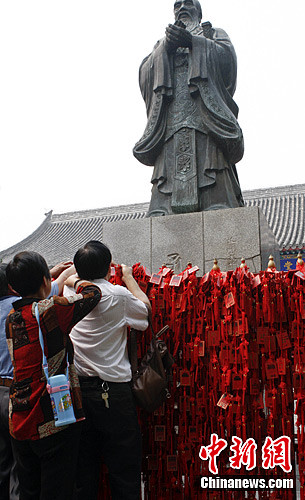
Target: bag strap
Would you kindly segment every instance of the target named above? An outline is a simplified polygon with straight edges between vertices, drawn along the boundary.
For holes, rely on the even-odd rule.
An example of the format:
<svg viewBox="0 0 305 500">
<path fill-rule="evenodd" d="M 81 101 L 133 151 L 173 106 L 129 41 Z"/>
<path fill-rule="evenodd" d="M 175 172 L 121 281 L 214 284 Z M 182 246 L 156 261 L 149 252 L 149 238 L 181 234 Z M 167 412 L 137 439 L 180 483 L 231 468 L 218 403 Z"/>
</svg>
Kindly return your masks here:
<svg viewBox="0 0 305 500">
<path fill-rule="evenodd" d="M 43 360 L 43 364 L 42 364 L 44 372 L 46 377 L 47 383 L 49 383 L 48 365 L 46 355 L 45 357 L 44 348 L 44 344 L 43 335 L 41 330 L 39 316 L 38 307 L 38 303 L 36 303 L 35 310 L 35 314 L 37 321 L 39 329 L 39 339 L 42 350 Z"/>
<path fill-rule="evenodd" d="M 156 334 L 155 335 L 152 323 L 150 315 L 148 319 L 148 320 L 150 328 L 154 338 L 157 340 L 163 333 L 169 329 L 169 327 L 170 326 L 166 325 Z"/>
<path fill-rule="evenodd" d="M 137 344 L 137 331 L 131 328 L 130 333 L 130 339 L 129 345 L 130 347 L 129 352 L 129 356 L 131 367 L 132 373 L 133 375 L 138 371 L 138 367 Z M 166 325 L 156 334 L 155 335 L 150 316 L 148 317 L 149 326 L 151 330 L 152 334 L 152 340 L 155 341 L 166 331 L 170 328 Z"/>
<path fill-rule="evenodd" d="M 44 343 L 42 331 L 40 325 L 39 313 L 38 308 L 38 303 L 36 303 L 35 310 L 35 314 L 37 321 L 39 329 L 39 339 L 42 351 L 43 361 L 42 365 L 46 378 L 48 384 L 49 384 L 49 380 L 48 365 L 47 359 L 45 355 L 44 348 Z M 68 369 L 69 365 L 68 358 L 68 352 L 67 355 L 67 368 L 66 375 L 68 379 Z"/>
</svg>

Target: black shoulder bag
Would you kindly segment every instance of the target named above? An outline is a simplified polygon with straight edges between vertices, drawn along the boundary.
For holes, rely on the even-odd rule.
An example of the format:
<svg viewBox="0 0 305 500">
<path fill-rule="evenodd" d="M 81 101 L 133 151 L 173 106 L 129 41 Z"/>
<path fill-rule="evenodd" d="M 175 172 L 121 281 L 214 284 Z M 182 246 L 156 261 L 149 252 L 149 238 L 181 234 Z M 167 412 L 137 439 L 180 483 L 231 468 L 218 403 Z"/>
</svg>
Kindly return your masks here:
<svg viewBox="0 0 305 500">
<path fill-rule="evenodd" d="M 137 347 L 137 331 L 131 329 L 130 334 L 130 349 L 129 353 L 132 372 L 132 386 L 133 392 L 137 405 L 149 412 L 155 411 L 166 399 L 171 397 L 168 388 L 168 383 L 171 372 L 171 368 L 174 363 L 174 359 L 168 350 L 164 341 L 159 338 L 169 327 L 165 326 L 155 335 L 150 321 L 150 326 L 152 333 L 152 339 L 146 353 L 138 366 Z"/>
</svg>

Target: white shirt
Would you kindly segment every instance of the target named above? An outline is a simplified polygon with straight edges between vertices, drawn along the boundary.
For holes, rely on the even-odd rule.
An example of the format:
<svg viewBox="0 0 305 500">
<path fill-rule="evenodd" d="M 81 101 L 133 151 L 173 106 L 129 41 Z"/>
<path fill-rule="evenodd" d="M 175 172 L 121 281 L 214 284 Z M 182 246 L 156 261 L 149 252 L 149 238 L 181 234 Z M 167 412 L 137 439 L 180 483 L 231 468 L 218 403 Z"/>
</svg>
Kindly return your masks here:
<svg viewBox="0 0 305 500">
<path fill-rule="evenodd" d="M 101 288 L 102 296 L 100 302 L 86 317 L 76 324 L 70 334 L 74 347 L 74 362 L 77 372 L 80 376 L 97 376 L 105 381 L 118 382 L 127 382 L 131 380 L 131 369 L 127 349 L 127 327 L 129 326 L 141 331 L 147 330 L 148 324 L 148 310 L 144 303 L 138 299 L 124 287 L 110 284 L 106 279 L 100 279 L 93 282 Z M 64 296 L 72 295 L 76 292 L 70 288 L 64 287 Z"/>
</svg>

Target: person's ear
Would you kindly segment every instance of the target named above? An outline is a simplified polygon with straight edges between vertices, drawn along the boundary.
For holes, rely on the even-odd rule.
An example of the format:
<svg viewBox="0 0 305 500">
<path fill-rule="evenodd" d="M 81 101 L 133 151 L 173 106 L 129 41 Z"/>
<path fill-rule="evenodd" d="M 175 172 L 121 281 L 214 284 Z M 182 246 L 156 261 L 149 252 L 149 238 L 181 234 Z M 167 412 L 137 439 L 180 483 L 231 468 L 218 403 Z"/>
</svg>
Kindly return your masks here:
<svg viewBox="0 0 305 500">
<path fill-rule="evenodd" d="M 45 297 L 48 297 L 51 291 L 51 278 L 48 278 L 44 276 L 43 278 L 42 289 L 43 287 Z"/>
<path fill-rule="evenodd" d="M 9 295 L 19 296 L 19 294 L 12 288 L 10 284 L 8 284 L 8 287 Z"/>
<path fill-rule="evenodd" d="M 108 271 L 105 278 L 108 282 L 111 276 L 111 265 L 110 263 L 108 270 Z"/>
</svg>

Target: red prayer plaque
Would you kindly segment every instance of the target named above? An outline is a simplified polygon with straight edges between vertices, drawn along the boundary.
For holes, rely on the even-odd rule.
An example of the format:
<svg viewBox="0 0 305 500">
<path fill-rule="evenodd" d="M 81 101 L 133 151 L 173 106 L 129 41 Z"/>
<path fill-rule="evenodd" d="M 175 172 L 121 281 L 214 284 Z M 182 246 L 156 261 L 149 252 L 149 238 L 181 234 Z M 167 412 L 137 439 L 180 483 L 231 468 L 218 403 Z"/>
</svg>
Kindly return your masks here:
<svg viewBox="0 0 305 500">
<path fill-rule="evenodd" d="M 259 275 L 258 275 L 254 277 L 252 281 L 252 285 L 254 289 L 255 288 L 261 284 L 261 280 Z"/>
<path fill-rule="evenodd" d="M 226 409 L 232 401 L 234 397 L 234 396 L 228 393 L 224 393 L 219 400 L 217 404 L 217 406 L 218 406 L 223 409 Z"/>
<path fill-rule="evenodd" d="M 240 412 L 241 407 L 240 402 L 238 400 L 234 399 L 232 402 L 232 411 L 235 415 L 239 410 Z"/>
<path fill-rule="evenodd" d="M 267 379 L 270 380 L 278 378 L 277 364 L 276 361 L 270 360 L 269 359 L 266 363 L 265 367 Z"/>
<path fill-rule="evenodd" d="M 182 457 L 184 454 L 184 457 L 186 461 L 190 461 L 192 458 L 192 449 L 190 444 L 184 444 L 184 450 L 182 450 Z"/>
<path fill-rule="evenodd" d="M 240 319 L 235 321 L 234 320 L 233 331 L 233 335 L 238 336 L 239 336 L 243 333 L 242 328 L 242 320 Z"/>
<path fill-rule="evenodd" d="M 158 459 L 157 455 L 149 455 L 148 458 L 148 470 L 158 470 Z"/>
<path fill-rule="evenodd" d="M 198 441 L 198 431 L 196 426 L 190 426 L 189 429 L 189 437 L 190 441 Z"/>
<path fill-rule="evenodd" d="M 289 336 L 287 331 L 284 331 L 277 333 L 277 335 L 276 335 L 279 346 L 282 350 L 291 348 L 291 344 Z"/>
<path fill-rule="evenodd" d="M 259 395 L 260 393 L 260 380 L 257 378 L 251 378 L 250 381 L 250 394 L 253 395 Z"/>
<path fill-rule="evenodd" d="M 155 428 L 154 433 L 155 437 L 155 441 L 165 441 L 165 426 L 163 425 L 156 425 Z"/>
<path fill-rule="evenodd" d="M 182 275 L 182 281 L 184 281 L 188 278 L 189 272 L 188 274 L 188 270 L 185 270 Z"/>
<path fill-rule="evenodd" d="M 202 283 L 206 283 L 208 280 L 210 275 L 209 271 L 208 273 L 204 275 L 202 279 Z"/>
<path fill-rule="evenodd" d="M 198 352 L 198 356 L 203 357 L 204 357 L 205 353 L 205 342 L 203 341 L 199 341 L 198 347 L 199 345 Z"/>
<path fill-rule="evenodd" d="M 204 404 L 204 400 L 203 396 L 204 396 L 203 392 L 197 392 L 196 398 L 196 402 L 197 406 L 202 407 Z"/>
<path fill-rule="evenodd" d="M 298 335 L 298 325 L 296 321 L 293 321 L 292 323 L 291 330 L 291 334 L 292 338 L 297 339 Z"/>
<path fill-rule="evenodd" d="M 232 389 L 235 390 L 241 390 L 243 387 L 243 383 L 242 376 L 238 375 L 239 374 L 234 374 L 232 377 Z"/>
<path fill-rule="evenodd" d="M 181 370 L 180 373 L 180 385 L 183 386 L 190 386 L 191 384 L 191 379 L 190 372 L 187 370 Z"/>
<path fill-rule="evenodd" d="M 149 282 L 157 285 L 160 285 L 162 279 L 162 275 L 154 273 L 151 277 Z"/>
<path fill-rule="evenodd" d="M 169 284 L 170 286 L 174 286 L 179 287 L 181 283 L 182 279 L 182 276 L 174 275 L 173 275 Z"/>
<path fill-rule="evenodd" d="M 226 308 L 230 308 L 231 307 L 235 304 L 235 300 L 232 292 L 229 292 L 224 298 L 225 303 L 226 307 Z"/>
<path fill-rule="evenodd" d="M 225 383 L 227 387 L 230 385 L 231 381 L 232 374 L 232 370 L 227 370 L 226 373 L 223 374 L 225 379 Z"/>
<path fill-rule="evenodd" d="M 258 353 L 254 352 L 249 352 L 248 355 L 248 368 L 251 369 L 258 370 L 259 366 L 259 358 Z"/>
<path fill-rule="evenodd" d="M 263 409 L 264 407 L 263 394 L 260 392 L 257 397 L 256 400 L 258 407 L 258 408 Z"/>
<path fill-rule="evenodd" d="M 170 268 L 165 267 L 162 271 L 162 276 L 164 277 L 168 275 L 168 273 L 172 271 L 172 269 Z"/>
<path fill-rule="evenodd" d="M 276 337 L 273 335 L 265 337 L 265 340 L 264 345 L 266 353 L 270 352 L 272 353 L 276 352 Z"/>
<path fill-rule="evenodd" d="M 168 472 L 172 472 L 177 471 L 177 456 L 175 455 L 168 455 L 167 458 L 167 470 Z"/>
<path fill-rule="evenodd" d="M 305 280 L 305 274 L 300 271 L 297 271 L 295 274 L 295 276 L 299 277 L 300 279 Z"/>
<path fill-rule="evenodd" d="M 189 275 L 190 274 L 191 274 L 198 271 L 200 268 L 197 266 L 195 266 L 187 270 Z"/>
<path fill-rule="evenodd" d="M 208 347 L 216 347 L 220 345 L 220 330 L 218 329 L 219 330 L 209 331 L 207 333 L 207 339 Z"/>
<path fill-rule="evenodd" d="M 286 375 L 286 362 L 285 358 L 279 358 L 276 360 L 277 364 L 278 374 L 281 375 Z"/>
<path fill-rule="evenodd" d="M 274 396 L 272 391 L 268 390 L 265 393 L 265 403 L 266 407 L 271 408 L 273 405 L 273 396 Z"/>
<path fill-rule="evenodd" d="M 294 389 L 297 393 L 300 390 L 305 388 L 305 378 L 304 373 L 294 373 L 293 376 L 293 383 Z"/>
<path fill-rule="evenodd" d="M 240 351 L 233 347 L 230 350 L 230 356 L 229 360 L 231 364 L 241 364 L 242 359 L 241 358 Z"/>
<path fill-rule="evenodd" d="M 268 336 L 268 329 L 264 327 L 260 326 L 261 327 L 257 327 L 257 343 L 263 345 L 265 344 L 265 337 Z"/>
<path fill-rule="evenodd" d="M 164 402 L 158 409 L 154 411 L 154 415 L 157 416 L 164 416 L 165 414 L 165 407 Z"/>
</svg>

